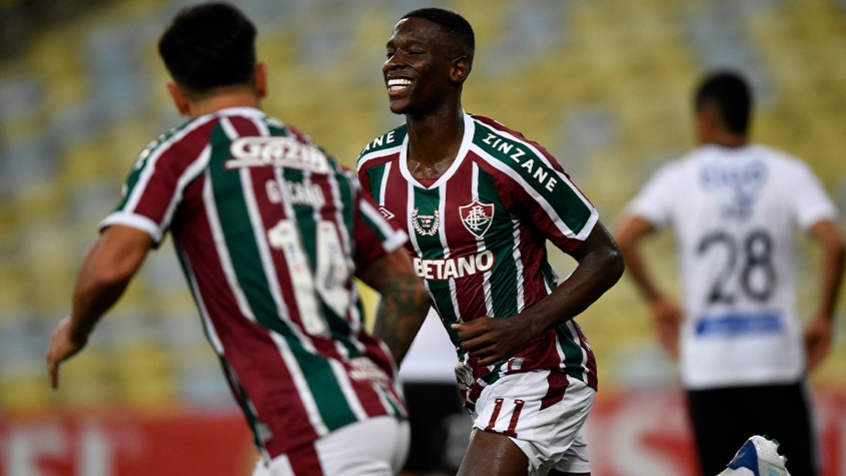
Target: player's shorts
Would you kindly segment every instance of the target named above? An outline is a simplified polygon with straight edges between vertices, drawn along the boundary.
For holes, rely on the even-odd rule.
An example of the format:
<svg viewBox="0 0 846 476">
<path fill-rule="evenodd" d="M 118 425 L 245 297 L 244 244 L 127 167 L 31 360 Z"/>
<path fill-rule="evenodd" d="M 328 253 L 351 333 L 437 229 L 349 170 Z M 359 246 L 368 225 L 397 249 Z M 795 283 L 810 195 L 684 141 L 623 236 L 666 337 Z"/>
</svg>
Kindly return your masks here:
<svg viewBox="0 0 846 476">
<path fill-rule="evenodd" d="M 579 380 L 568 377 L 560 371 L 539 370 L 507 375 L 486 387 L 476 401 L 474 416 L 474 428 L 507 436 L 527 455 L 529 462 L 529 476 L 544 476 L 551 470 L 578 473 L 589 473 L 590 469 L 585 443 L 580 431 L 593 405 L 595 397 L 595 391 Z"/>
<path fill-rule="evenodd" d="M 407 421 L 390 416 L 381 416 L 345 426 L 315 441 L 313 445 L 276 457 L 268 463 L 259 461 L 252 476 L 393 476 L 400 470 L 407 456 L 409 441 L 409 426 Z"/>
</svg>

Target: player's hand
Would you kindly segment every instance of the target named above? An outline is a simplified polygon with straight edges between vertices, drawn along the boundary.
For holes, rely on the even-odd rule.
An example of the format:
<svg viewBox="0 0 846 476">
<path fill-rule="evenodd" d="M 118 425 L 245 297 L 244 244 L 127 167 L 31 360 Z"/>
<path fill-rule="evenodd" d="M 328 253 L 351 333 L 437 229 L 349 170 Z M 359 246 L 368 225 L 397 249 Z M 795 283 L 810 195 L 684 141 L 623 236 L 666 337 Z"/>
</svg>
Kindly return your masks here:
<svg viewBox="0 0 846 476">
<path fill-rule="evenodd" d="M 58 386 L 58 376 L 59 366 L 61 362 L 71 357 L 84 348 L 86 341 L 81 342 L 73 337 L 71 331 L 71 323 L 70 316 L 66 316 L 59 324 L 57 328 L 52 335 L 51 343 L 46 355 L 47 363 L 47 368 L 50 379 L 51 387 L 55 390 Z"/>
<path fill-rule="evenodd" d="M 516 315 L 509 318 L 495 318 L 487 317 L 479 318 L 469 322 L 458 324 L 452 324 L 452 328 L 458 332 L 461 343 L 461 348 L 468 351 L 470 357 L 479 359 L 479 365 L 490 365 L 509 358 L 513 356 L 525 346 L 533 337 L 529 330 L 520 317 Z"/>
<path fill-rule="evenodd" d="M 813 372 L 822 362 L 829 352 L 831 345 L 833 329 L 833 324 L 831 318 L 821 315 L 817 315 L 807 325 L 804 332 L 804 340 L 807 359 L 807 369 L 808 373 Z"/>
<path fill-rule="evenodd" d="M 674 359 L 678 359 L 679 355 L 679 338 L 680 328 L 683 317 L 683 311 L 674 301 L 661 297 L 653 300 L 650 305 L 653 319 L 659 343 Z"/>
</svg>

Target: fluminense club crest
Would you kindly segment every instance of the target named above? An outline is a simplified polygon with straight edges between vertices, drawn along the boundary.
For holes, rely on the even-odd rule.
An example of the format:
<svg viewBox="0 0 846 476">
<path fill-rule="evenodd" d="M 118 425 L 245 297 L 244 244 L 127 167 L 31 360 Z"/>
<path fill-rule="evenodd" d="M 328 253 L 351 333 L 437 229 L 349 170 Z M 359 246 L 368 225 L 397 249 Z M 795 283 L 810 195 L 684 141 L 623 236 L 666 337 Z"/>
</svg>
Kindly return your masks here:
<svg viewBox="0 0 846 476">
<path fill-rule="evenodd" d="M 413 227 L 418 234 L 422 236 L 434 236 L 438 231 L 440 223 L 439 210 L 434 210 L 433 215 L 423 215 L 419 214 L 419 208 L 416 207 L 410 216 Z"/>
<path fill-rule="evenodd" d="M 493 220 L 494 214 L 494 205 L 482 203 L 477 200 L 475 200 L 469 204 L 459 207 L 459 211 L 462 222 L 469 232 L 478 238 L 482 238 L 484 234 L 488 231 Z"/>
</svg>

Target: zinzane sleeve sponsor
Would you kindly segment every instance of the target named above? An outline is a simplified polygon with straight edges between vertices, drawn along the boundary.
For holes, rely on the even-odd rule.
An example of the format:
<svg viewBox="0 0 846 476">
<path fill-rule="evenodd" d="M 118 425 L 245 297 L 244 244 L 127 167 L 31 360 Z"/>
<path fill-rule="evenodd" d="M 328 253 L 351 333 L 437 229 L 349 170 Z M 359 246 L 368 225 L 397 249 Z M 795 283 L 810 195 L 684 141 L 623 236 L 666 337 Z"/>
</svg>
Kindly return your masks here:
<svg viewBox="0 0 846 476">
<path fill-rule="evenodd" d="M 475 116 L 475 129 L 471 151 L 475 152 L 486 168 L 496 176 L 500 195 L 509 210 L 521 218 L 526 225 L 535 229 L 565 252 L 573 250 L 587 238 L 598 220 L 597 210 L 573 183 L 553 156 L 539 144 L 525 139 L 520 133 L 510 130 L 490 119 Z"/>
<path fill-rule="evenodd" d="M 505 201 L 510 203 L 510 208 L 560 249 L 566 252 L 574 249 L 584 241 L 590 233 L 598 220 L 598 211 L 573 183 L 557 162 L 553 163 L 547 158 L 539 154 L 535 155 L 526 154 L 526 158 L 520 157 L 513 160 L 519 160 L 517 167 L 504 169 L 508 178 L 503 180 Z"/>
<path fill-rule="evenodd" d="M 113 212 L 100 223 L 100 230 L 112 225 L 121 225 L 135 228 L 149 234 L 156 245 L 161 243 L 186 186 L 201 174 L 208 162 L 210 154 L 210 147 L 206 141 L 190 140 L 185 139 L 191 131 L 196 131 L 197 127 L 190 127 L 161 142 L 153 142 L 137 158 L 123 187 L 121 201 Z"/>
<path fill-rule="evenodd" d="M 364 268 L 383 256 L 396 250 L 403 246 L 408 239 L 407 234 L 393 225 L 384 218 L 369 196 L 363 194 L 358 197 L 357 209 L 355 215 L 354 233 L 355 251 L 354 257 L 357 268 Z"/>
</svg>

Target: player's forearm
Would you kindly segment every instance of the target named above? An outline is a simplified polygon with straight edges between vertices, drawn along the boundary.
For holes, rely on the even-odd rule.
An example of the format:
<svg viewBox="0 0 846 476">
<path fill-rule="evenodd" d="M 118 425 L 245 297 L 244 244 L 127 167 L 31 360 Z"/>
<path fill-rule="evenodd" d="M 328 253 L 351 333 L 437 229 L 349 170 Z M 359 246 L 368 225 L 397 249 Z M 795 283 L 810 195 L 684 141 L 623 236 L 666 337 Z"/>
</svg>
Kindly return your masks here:
<svg viewBox="0 0 846 476">
<path fill-rule="evenodd" d="M 411 275 L 402 275 L 390 280 L 382 291 L 382 297 L 376 313 L 373 334 L 388 346 L 397 364 L 401 363 L 425 319 L 429 308 L 428 296 L 418 277 Z"/>
<path fill-rule="evenodd" d="M 571 275 L 563 282 L 548 296 L 527 310 L 529 320 L 535 324 L 537 334 L 575 317 L 581 313 L 596 301 L 620 279 L 624 269 L 624 264 L 621 253 L 608 250 L 585 256 Z"/>
<path fill-rule="evenodd" d="M 121 283 L 85 282 L 78 285 L 74 295 L 71 317 L 71 336 L 77 343 L 84 343 L 101 317 L 116 303 L 126 288 L 129 281 Z"/>
<path fill-rule="evenodd" d="M 80 270 L 74 291 L 71 318 L 71 336 L 77 343 L 84 343 L 98 321 L 118 300 L 128 285 L 131 276 L 120 275 L 112 272 L 107 272 L 109 265 L 103 261 L 103 256 L 98 242 L 89 252 Z"/>
<path fill-rule="evenodd" d="M 415 275 L 409 258 L 404 250 L 400 249 L 393 252 L 359 270 L 358 277 L 382 295 L 376 313 L 373 334 L 386 343 L 393 355 L 397 365 L 402 361 L 427 314 L 430 305 L 428 294 L 421 279 Z"/>
<path fill-rule="evenodd" d="M 846 254 L 842 242 L 841 243 L 826 247 L 822 257 L 821 269 L 820 306 L 818 310 L 818 314 L 826 316 L 832 320 L 838 299 L 843 277 L 844 267 L 844 260 L 846 260 Z"/>
<path fill-rule="evenodd" d="M 823 220 L 814 224 L 810 230 L 812 236 L 822 245 L 823 251 L 820 268 L 820 300 L 816 314 L 832 319 L 842 283 L 846 254 L 843 237 L 836 223 L 830 220 Z"/>
<path fill-rule="evenodd" d="M 597 224 L 595 229 L 583 245 L 584 249 L 573 255 L 579 262 L 574 272 L 549 295 L 524 312 L 538 333 L 571 319 L 589 307 L 619 280 L 623 273 L 625 266 L 620 250 L 612 238 L 601 224 Z"/>
<path fill-rule="evenodd" d="M 662 297 L 662 293 L 655 283 L 648 271 L 639 248 L 639 242 L 646 232 L 637 230 L 637 224 L 630 221 L 621 228 L 615 235 L 623 256 L 627 273 L 633 280 L 637 289 L 646 301 L 651 302 Z"/>
<path fill-rule="evenodd" d="M 663 297 L 663 293 L 652 278 L 643 260 L 639 249 L 633 245 L 622 250 L 628 275 L 632 278 L 637 289 L 646 301 L 652 302 Z"/>
<path fill-rule="evenodd" d="M 83 342 L 102 315 L 116 303 L 126 288 L 131 279 L 141 266 L 150 248 L 151 238 L 145 233 L 132 228 L 116 225 L 105 229 L 87 254 L 79 271 L 74 292 L 70 326 L 71 337 L 79 342 Z"/>
</svg>

